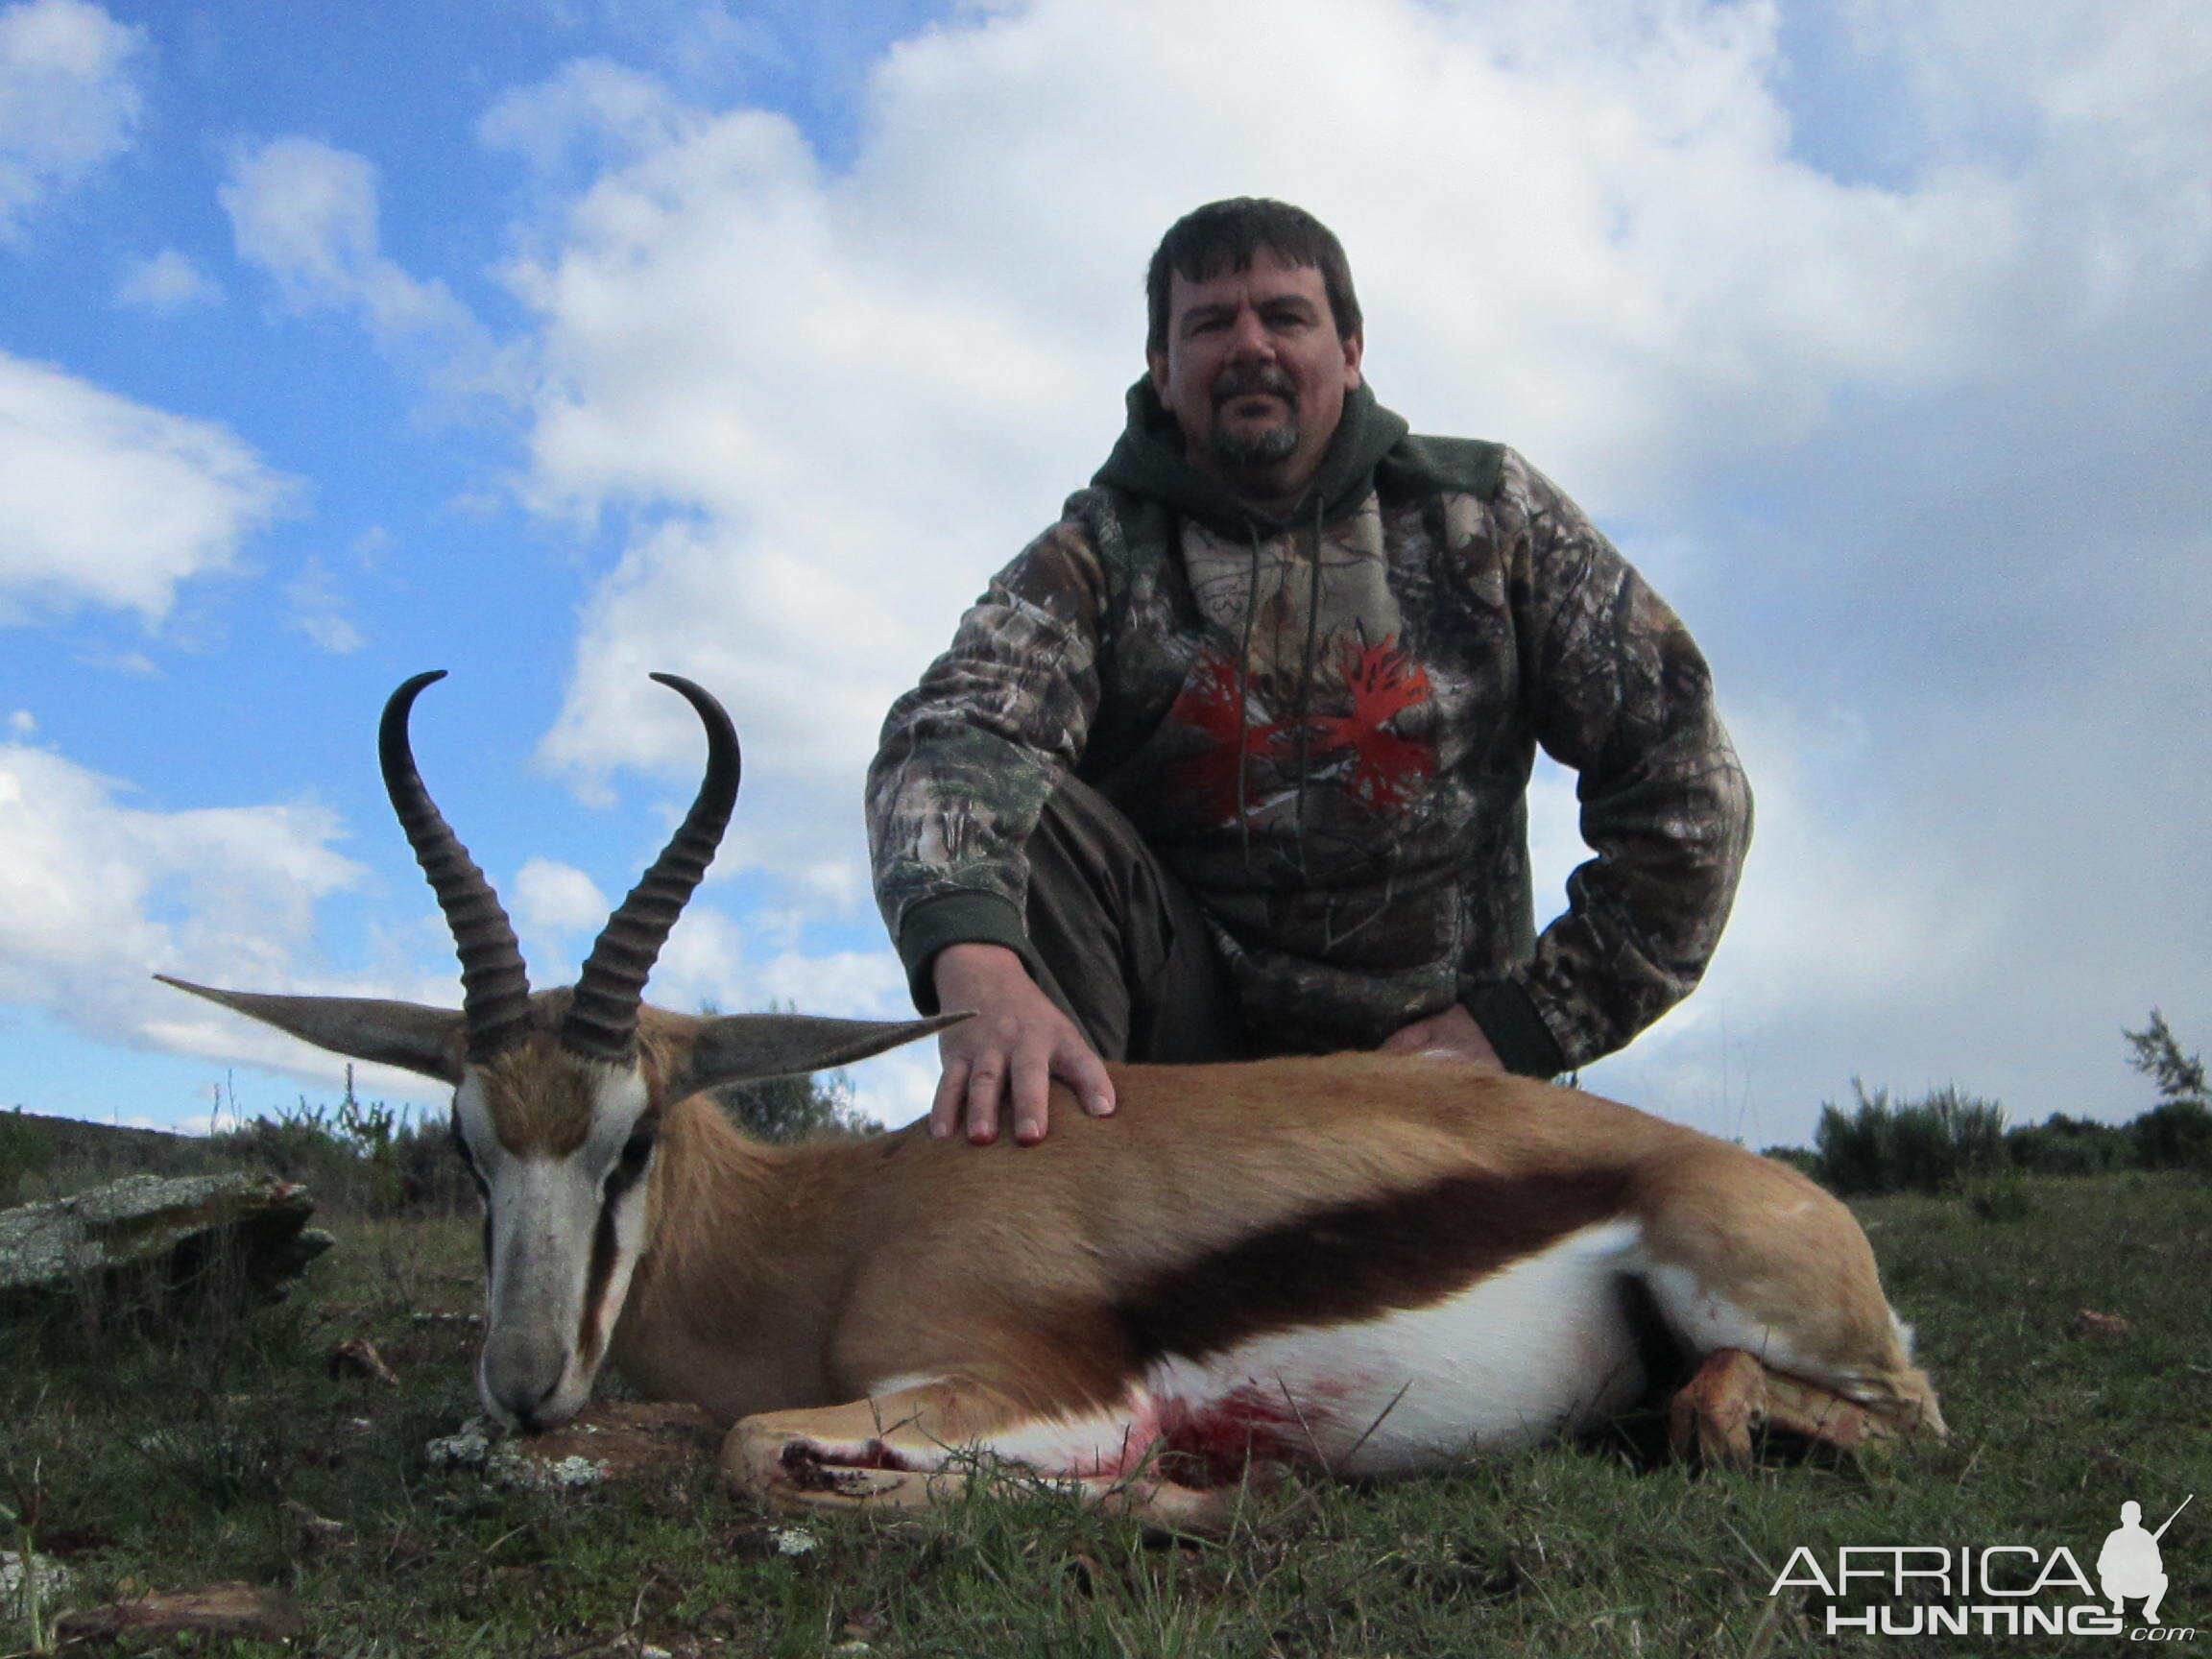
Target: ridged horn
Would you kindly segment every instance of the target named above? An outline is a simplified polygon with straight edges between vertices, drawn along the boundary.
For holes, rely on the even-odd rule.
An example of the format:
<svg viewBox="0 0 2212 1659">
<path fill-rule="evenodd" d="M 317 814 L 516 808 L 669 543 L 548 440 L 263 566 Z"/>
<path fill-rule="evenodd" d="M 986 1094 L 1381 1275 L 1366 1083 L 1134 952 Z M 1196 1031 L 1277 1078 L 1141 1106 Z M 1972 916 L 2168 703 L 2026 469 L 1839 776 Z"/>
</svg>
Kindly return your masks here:
<svg viewBox="0 0 2212 1659">
<path fill-rule="evenodd" d="M 470 1062 L 485 1062 L 517 1040 L 529 1027 L 527 973 L 512 925 L 489 882 L 445 821 L 421 780 L 408 740 L 408 717 L 415 699 L 424 687 L 445 676 L 441 669 L 418 675 L 401 685 L 387 702 L 379 725 L 379 761 L 388 795 L 452 932 L 462 968 L 467 1052 Z"/>
<path fill-rule="evenodd" d="M 740 757 L 734 728 L 721 705 L 698 685 L 675 675 L 656 672 L 651 678 L 677 690 L 690 702 L 705 726 L 709 750 L 705 779 L 684 821 L 654 864 L 613 913 L 584 965 L 562 1032 L 563 1046 L 589 1058 L 621 1062 L 634 1052 L 638 1013 L 649 974 L 677 919 L 712 859 L 731 814 L 739 784 Z"/>
</svg>

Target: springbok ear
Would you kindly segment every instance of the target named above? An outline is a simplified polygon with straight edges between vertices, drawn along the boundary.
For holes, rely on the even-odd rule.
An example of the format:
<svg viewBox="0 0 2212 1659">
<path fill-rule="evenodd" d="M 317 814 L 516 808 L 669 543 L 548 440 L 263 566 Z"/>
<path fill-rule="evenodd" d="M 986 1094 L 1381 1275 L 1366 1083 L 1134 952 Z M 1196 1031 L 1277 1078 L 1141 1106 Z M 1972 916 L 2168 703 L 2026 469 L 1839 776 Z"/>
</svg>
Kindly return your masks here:
<svg viewBox="0 0 2212 1659">
<path fill-rule="evenodd" d="M 464 1019 L 463 1013 L 395 1000 L 245 993 L 212 988 L 156 974 L 159 981 L 211 1000 L 328 1050 L 368 1061 L 394 1066 L 455 1085 L 461 1080 L 460 1041 Z"/>
<path fill-rule="evenodd" d="M 925 1036 L 973 1017 L 966 1011 L 908 1022 L 873 1022 L 778 1014 L 719 1016 L 698 1020 L 690 1050 L 670 1089 L 672 1096 L 729 1083 L 807 1073 L 854 1062 Z"/>
</svg>

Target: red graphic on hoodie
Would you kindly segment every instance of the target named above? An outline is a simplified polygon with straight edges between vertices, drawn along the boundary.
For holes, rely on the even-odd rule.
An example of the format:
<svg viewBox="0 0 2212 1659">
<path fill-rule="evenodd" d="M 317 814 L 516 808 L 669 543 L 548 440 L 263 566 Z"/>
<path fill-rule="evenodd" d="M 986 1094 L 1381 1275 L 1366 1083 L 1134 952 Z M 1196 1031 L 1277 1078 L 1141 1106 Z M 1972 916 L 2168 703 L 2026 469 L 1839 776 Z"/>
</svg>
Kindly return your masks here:
<svg viewBox="0 0 2212 1659">
<path fill-rule="evenodd" d="M 1432 746 L 1401 736 L 1386 727 L 1402 711 L 1429 701 L 1432 690 L 1424 667 L 1398 647 L 1395 635 L 1371 647 L 1348 637 L 1340 648 L 1339 670 L 1353 705 L 1350 714 L 1316 716 L 1311 723 L 1315 739 L 1329 751 L 1351 748 L 1354 761 L 1344 787 L 1351 796 L 1372 810 L 1403 813 L 1422 792 L 1434 772 L 1435 757 Z"/>
<path fill-rule="evenodd" d="M 1210 647 L 1202 652 L 1187 684 L 1168 714 L 1168 722 L 1195 729 L 1209 740 L 1209 746 L 1174 767 L 1174 787 L 1196 801 L 1208 823 L 1218 827 L 1231 824 L 1256 804 L 1250 777 L 1253 762 L 1277 753 L 1284 729 L 1283 723 L 1268 720 L 1234 661 Z M 1240 804 L 1238 798 L 1239 750 L 1246 774 L 1246 795 Z M 1258 725 L 1246 725 L 1252 712 L 1262 716 Z"/>
<path fill-rule="evenodd" d="M 1334 765 L 1349 756 L 1341 788 L 1370 811 L 1402 815 L 1419 796 L 1435 771 L 1433 748 L 1388 730 L 1388 723 L 1405 710 L 1430 701 L 1432 689 L 1425 670 L 1390 637 L 1374 646 L 1347 637 L 1338 648 L 1334 676 L 1349 701 L 1349 713 L 1313 715 L 1302 724 L 1312 761 Z M 1169 723 L 1192 729 L 1208 741 L 1204 749 L 1176 764 L 1171 786 L 1193 801 L 1206 822 L 1223 828 L 1259 805 L 1267 787 L 1282 788 L 1282 768 L 1297 762 L 1301 722 L 1271 719 L 1246 676 L 1227 655 L 1210 648 L 1202 653 L 1169 714 Z M 1240 752 L 1244 790 L 1239 801 Z"/>
</svg>

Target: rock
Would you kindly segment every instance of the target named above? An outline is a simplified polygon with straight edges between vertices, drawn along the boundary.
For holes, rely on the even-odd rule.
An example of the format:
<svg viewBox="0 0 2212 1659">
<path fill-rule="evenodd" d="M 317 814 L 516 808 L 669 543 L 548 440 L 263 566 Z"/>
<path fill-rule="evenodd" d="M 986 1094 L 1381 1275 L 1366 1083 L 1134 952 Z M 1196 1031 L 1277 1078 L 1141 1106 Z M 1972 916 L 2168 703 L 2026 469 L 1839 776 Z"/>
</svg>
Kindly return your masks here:
<svg viewBox="0 0 2212 1659">
<path fill-rule="evenodd" d="M 27 1574 L 33 1598 L 41 1605 L 48 1605 L 70 1590 L 71 1580 L 67 1569 L 56 1560 L 37 1554 L 30 1555 L 27 1568 L 24 1556 L 12 1551 L 0 1551 L 0 1621 L 16 1614 L 27 1604 L 24 1593 Z"/>
<path fill-rule="evenodd" d="M 649 1471 L 711 1463 L 723 1432 L 704 1409 L 691 1405 L 595 1402 L 565 1425 L 537 1436 L 508 1436 L 484 1418 L 471 1419 L 458 1433 L 429 1442 L 424 1455 L 433 1467 L 480 1469 L 488 1480 L 504 1487 L 553 1491 L 585 1489 L 632 1479 Z"/>
<path fill-rule="evenodd" d="M 329 1235 L 304 1227 L 315 1207 L 305 1188 L 266 1175 L 230 1174 L 184 1177 L 131 1176 L 68 1198 L 0 1211 L 0 1300 L 94 1298 L 101 1311 L 171 1310 L 215 1303 L 241 1306 L 281 1298 L 290 1280 L 332 1243 Z"/>
<path fill-rule="evenodd" d="M 192 1631 L 282 1642 L 301 1633 L 303 1626 L 297 1609 L 281 1592 L 258 1588 L 240 1582 L 223 1582 L 193 1591 L 150 1594 L 62 1616 L 55 1623 L 56 1634 L 67 1640 L 113 1637 L 128 1631 L 171 1634 Z"/>
<path fill-rule="evenodd" d="M 2079 1336 L 2110 1339 L 2124 1338 L 2131 1334 L 2131 1323 L 2123 1315 L 2107 1314 L 2084 1309 L 2076 1313 L 2072 1327 L 2074 1334 Z"/>
</svg>

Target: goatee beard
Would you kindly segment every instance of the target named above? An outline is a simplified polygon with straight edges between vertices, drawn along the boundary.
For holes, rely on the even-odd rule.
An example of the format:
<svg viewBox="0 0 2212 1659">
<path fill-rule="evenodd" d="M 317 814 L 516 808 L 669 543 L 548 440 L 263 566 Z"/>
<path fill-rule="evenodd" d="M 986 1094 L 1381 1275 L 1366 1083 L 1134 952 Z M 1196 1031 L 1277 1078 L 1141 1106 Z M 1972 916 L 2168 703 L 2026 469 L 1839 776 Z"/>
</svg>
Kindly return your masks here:
<svg viewBox="0 0 2212 1659">
<path fill-rule="evenodd" d="M 1256 431 L 1235 431 L 1216 426 L 1213 435 L 1212 446 L 1215 459 L 1226 467 L 1240 469 L 1273 467 L 1290 458 L 1297 448 L 1301 435 L 1296 414 L 1292 413 L 1277 425 Z"/>
</svg>

